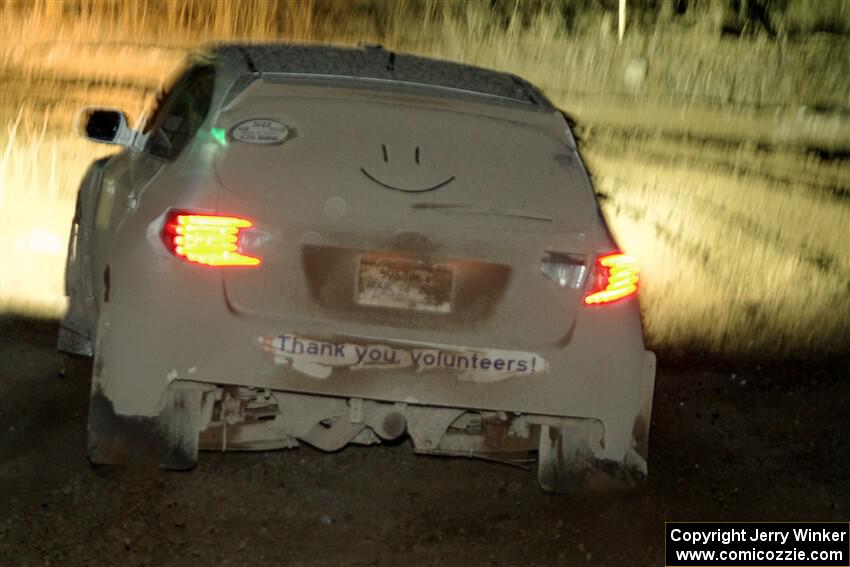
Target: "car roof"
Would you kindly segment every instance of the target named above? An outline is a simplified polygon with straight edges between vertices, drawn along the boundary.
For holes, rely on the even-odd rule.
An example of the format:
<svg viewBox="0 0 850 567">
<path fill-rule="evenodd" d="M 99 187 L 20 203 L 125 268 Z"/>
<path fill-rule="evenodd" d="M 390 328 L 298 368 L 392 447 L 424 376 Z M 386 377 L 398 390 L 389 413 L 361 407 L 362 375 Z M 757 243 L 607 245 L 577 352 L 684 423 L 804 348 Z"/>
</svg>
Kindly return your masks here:
<svg viewBox="0 0 850 567">
<path fill-rule="evenodd" d="M 203 55 L 212 59 L 217 66 L 227 68 L 228 74 L 238 75 L 246 72 L 258 75 L 271 75 L 307 78 L 311 77 L 379 82 L 404 86 L 430 87 L 498 98 L 552 110 L 552 106 L 543 94 L 531 84 L 514 75 L 462 64 L 389 51 L 377 45 L 348 48 L 317 45 L 276 43 L 258 44 L 243 44 L 230 43 L 209 46 L 201 51 Z"/>
</svg>

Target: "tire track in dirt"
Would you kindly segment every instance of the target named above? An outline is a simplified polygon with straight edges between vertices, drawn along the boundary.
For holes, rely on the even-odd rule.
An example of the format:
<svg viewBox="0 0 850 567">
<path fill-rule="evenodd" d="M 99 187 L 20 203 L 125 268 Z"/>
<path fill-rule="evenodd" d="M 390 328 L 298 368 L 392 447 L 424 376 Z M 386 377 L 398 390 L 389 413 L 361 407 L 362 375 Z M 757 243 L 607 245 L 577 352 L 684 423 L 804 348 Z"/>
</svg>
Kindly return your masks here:
<svg viewBox="0 0 850 567">
<path fill-rule="evenodd" d="M 75 74 L 67 74 L 58 70 L 41 74 L 34 74 L 23 69 L 14 67 L 3 67 L 3 74 L 4 90 L 10 89 L 15 86 L 19 86 L 21 90 L 28 92 L 32 95 L 41 96 L 48 94 L 52 94 L 59 98 L 68 93 L 67 88 L 79 88 L 86 91 L 93 88 L 104 87 L 124 89 L 132 91 L 147 92 L 156 89 L 160 82 L 154 78 L 147 80 L 117 77 L 106 73 L 82 76 Z"/>
<path fill-rule="evenodd" d="M 819 200 L 808 191 L 792 191 L 780 198 L 768 195 L 763 179 L 742 180 L 717 171 L 699 171 L 682 162 L 673 167 L 626 158 L 617 160 L 596 159 L 596 186 L 605 196 L 602 205 L 613 231 L 625 248 L 643 260 L 645 280 L 642 299 L 650 341 L 659 347 L 696 348 L 728 352 L 758 351 L 773 354 L 840 351 L 846 347 L 850 324 L 850 255 L 846 251 L 846 232 L 836 239 L 836 228 L 850 229 L 850 204 Z"/>
<path fill-rule="evenodd" d="M 36 75 L 28 76 L 25 71 L 18 69 L 0 68 L 3 77 L 0 81 L 0 89 L 4 93 L 0 105 L 0 117 L 6 117 L 11 124 L 22 108 L 26 110 L 27 117 L 48 117 L 48 130 L 69 134 L 73 119 L 84 106 L 98 105 L 122 107 L 131 119 L 140 112 L 147 97 L 156 90 L 158 83 L 132 80 L 126 80 L 105 76 Z"/>
<path fill-rule="evenodd" d="M 661 165 L 699 168 L 738 177 L 749 176 L 762 180 L 766 188 L 784 193 L 804 191 L 814 198 L 850 204 L 850 158 L 820 159 L 813 166 L 811 157 L 803 152 L 786 152 L 780 157 L 791 158 L 780 161 L 778 154 L 779 148 L 745 141 L 737 144 L 728 141 L 665 133 L 661 135 L 627 129 L 605 129 L 597 134 L 594 130 L 592 142 L 588 142 L 590 154 L 610 159 L 635 158 Z M 753 159 L 755 154 L 763 154 L 761 159 Z M 639 149 L 632 149 L 639 144 Z"/>
<path fill-rule="evenodd" d="M 690 195 L 689 198 L 703 214 L 711 216 L 715 222 L 725 226 L 733 227 L 779 255 L 793 256 L 819 271 L 822 275 L 833 278 L 840 284 L 843 283 L 850 292 L 850 272 L 843 270 L 841 264 L 841 259 L 822 248 L 817 248 L 804 242 L 797 242 L 782 237 L 782 229 L 766 226 L 752 219 L 742 212 L 734 211 L 725 206 L 698 195 Z M 707 245 L 701 244 L 688 236 L 686 231 L 672 231 L 668 224 L 655 220 L 652 222 L 657 234 L 672 246 L 701 259 L 706 266 L 710 266 L 717 257 Z M 606 195 L 606 199 L 611 200 L 611 206 L 621 209 L 634 220 L 640 221 L 644 218 L 646 207 L 638 203 L 629 203 L 624 195 Z M 621 187 L 628 186 L 630 180 L 613 176 L 612 181 Z M 721 273 L 720 266 L 713 266 Z"/>
</svg>

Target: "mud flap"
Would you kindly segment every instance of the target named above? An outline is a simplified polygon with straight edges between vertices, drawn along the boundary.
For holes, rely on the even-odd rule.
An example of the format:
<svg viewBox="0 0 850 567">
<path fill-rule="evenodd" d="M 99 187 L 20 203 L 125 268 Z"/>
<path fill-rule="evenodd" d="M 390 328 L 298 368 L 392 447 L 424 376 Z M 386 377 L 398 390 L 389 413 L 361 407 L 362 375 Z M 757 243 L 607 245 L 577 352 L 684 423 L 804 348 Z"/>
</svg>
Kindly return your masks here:
<svg viewBox="0 0 850 567">
<path fill-rule="evenodd" d="M 163 468 L 177 470 L 189 470 L 197 464 L 201 423 L 201 412 L 204 389 L 191 384 L 174 384 L 165 392 L 164 409 L 159 415 L 150 417 L 120 415 L 115 412 L 112 402 L 98 390 L 93 394 L 90 407 L 88 425 L 88 458 L 94 464 L 157 464 Z"/>
<path fill-rule="evenodd" d="M 635 420 L 632 433 L 634 449 L 644 460 L 649 459 L 649 441 L 654 394 L 656 367 L 656 356 L 650 351 L 645 351 L 641 385 L 640 410 L 638 415 Z"/>
<path fill-rule="evenodd" d="M 64 289 L 68 300 L 68 309 L 62 319 L 57 344 L 58 351 L 73 355 L 90 357 L 93 355 L 92 322 L 96 320 L 96 313 L 90 276 L 90 259 L 88 254 L 81 253 L 87 249 L 93 220 L 95 199 L 91 196 L 99 186 L 103 169 L 109 158 L 103 158 L 92 163 L 84 178 L 77 196 L 74 216 L 72 220 L 69 236 L 66 259 Z"/>
<path fill-rule="evenodd" d="M 625 464 L 599 458 L 594 454 L 591 428 L 592 420 L 588 420 L 586 425 L 574 427 L 557 427 L 541 424 L 539 449 L 538 482 L 544 491 L 555 493 L 580 493 L 634 488 L 642 476 L 639 471 Z"/>
</svg>

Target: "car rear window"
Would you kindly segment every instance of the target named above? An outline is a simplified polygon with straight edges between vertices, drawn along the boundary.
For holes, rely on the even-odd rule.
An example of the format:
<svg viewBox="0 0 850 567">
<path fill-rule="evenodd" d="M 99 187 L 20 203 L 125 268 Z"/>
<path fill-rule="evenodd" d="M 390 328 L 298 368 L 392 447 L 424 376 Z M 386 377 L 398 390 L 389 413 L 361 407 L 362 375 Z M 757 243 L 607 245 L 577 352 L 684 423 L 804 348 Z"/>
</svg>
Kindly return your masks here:
<svg viewBox="0 0 850 567">
<path fill-rule="evenodd" d="M 228 142 L 218 154 L 217 166 L 220 180 L 229 188 L 269 201 L 288 210 L 308 209 L 322 210 L 329 199 L 344 199 L 349 214 L 393 218 L 402 223 L 441 218 L 462 223 L 498 223 L 581 226 L 595 220 L 594 202 L 587 177 L 564 132 L 567 126 L 561 114 L 415 96 L 257 81 L 220 112 L 214 126 L 228 133 Z M 288 134 L 269 146 L 234 136 L 237 129 L 260 120 L 274 122 Z"/>
</svg>

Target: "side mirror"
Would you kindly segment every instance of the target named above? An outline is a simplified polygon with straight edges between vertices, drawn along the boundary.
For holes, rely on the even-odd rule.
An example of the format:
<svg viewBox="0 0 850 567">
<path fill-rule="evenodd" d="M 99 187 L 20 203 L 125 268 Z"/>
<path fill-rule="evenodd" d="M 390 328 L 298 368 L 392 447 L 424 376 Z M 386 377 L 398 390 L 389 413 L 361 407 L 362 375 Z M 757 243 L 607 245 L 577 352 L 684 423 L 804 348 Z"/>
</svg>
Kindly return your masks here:
<svg viewBox="0 0 850 567">
<path fill-rule="evenodd" d="M 82 109 L 77 120 L 77 132 L 84 138 L 95 142 L 127 146 L 131 144 L 135 133 L 127 124 L 126 115 L 120 110 L 96 107 L 87 107 Z"/>
</svg>

